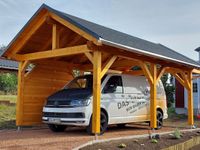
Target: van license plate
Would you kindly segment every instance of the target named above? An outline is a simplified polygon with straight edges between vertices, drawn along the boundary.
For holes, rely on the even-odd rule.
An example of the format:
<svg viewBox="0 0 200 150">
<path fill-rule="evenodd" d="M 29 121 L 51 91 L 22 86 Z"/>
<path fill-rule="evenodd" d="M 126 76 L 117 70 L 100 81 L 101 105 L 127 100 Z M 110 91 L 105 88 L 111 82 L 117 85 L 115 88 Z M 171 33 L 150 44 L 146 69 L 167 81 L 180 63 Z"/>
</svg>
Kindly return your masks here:
<svg viewBox="0 0 200 150">
<path fill-rule="evenodd" d="M 58 118 L 49 118 L 49 122 L 54 123 L 60 123 L 60 119 Z"/>
</svg>

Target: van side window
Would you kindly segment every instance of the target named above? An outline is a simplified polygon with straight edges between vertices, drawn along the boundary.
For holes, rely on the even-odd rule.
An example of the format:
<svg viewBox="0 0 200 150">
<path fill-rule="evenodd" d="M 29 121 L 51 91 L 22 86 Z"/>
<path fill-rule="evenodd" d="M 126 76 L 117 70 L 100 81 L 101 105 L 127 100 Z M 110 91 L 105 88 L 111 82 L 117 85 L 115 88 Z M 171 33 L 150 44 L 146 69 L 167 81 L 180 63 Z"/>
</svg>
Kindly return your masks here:
<svg viewBox="0 0 200 150">
<path fill-rule="evenodd" d="M 121 76 L 114 76 L 110 77 L 110 78 L 107 82 L 103 90 L 103 93 L 123 93 L 122 81 Z"/>
</svg>

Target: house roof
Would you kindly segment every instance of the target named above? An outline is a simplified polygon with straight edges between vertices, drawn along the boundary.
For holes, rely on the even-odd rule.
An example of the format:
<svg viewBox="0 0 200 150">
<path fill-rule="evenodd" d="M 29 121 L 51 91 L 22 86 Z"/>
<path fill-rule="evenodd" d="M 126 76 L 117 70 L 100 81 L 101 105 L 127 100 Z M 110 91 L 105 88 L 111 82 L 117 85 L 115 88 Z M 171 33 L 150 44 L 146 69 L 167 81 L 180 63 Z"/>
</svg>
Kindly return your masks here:
<svg viewBox="0 0 200 150">
<path fill-rule="evenodd" d="M 173 50 L 161 44 L 154 43 L 146 40 L 129 35 L 125 33 L 120 32 L 95 23 L 73 16 L 60 11 L 54 9 L 44 4 L 38 9 L 38 10 L 35 14 L 30 20 L 31 21 L 37 13 L 39 13 L 41 9 L 46 9 L 51 12 L 55 14 L 69 22 L 81 29 L 95 38 L 103 43 L 103 44 L 119 48 L 132 52 L 161 59 L 167 60 L 173 62 L 191 66 L 194 67 L 200 68 L 200 64 L 197 62 Z"/>
<path fill-rule="evenodd" d="M 18 62 L 10 60 L 5 60 L 7 59 L 0 58 L 0 69 L 13 70 L 18 70 Z"/>
<path fill-rule="evenodd" d="M 1 57 L 4 51 L 5 50 L 0 50 L 0 69 L 7 70 L 18 70 L 18 62 L 10 60 L 6 60 L 6 59 Z"/>
</svg>

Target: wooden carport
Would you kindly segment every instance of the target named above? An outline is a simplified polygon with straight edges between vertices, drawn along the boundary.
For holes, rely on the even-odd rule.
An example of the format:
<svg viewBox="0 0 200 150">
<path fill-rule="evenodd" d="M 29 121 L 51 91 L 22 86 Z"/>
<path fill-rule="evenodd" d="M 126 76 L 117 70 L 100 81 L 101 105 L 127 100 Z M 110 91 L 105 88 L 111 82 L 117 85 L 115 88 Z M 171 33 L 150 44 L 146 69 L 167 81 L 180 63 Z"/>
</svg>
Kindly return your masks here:
<svg viewBox="0 0 200 150">
<path fill-rule="evenodd" d="M 41 124 L 42 112 L 42 108 L 47 97 L 64 86 L 67 82 L 73 78 L 73 70 L 88 71 L 93 72 L 93 114 L 92 118 L 93 124 L 93 133 L 98 134 L 100 131 L 100 121 L 101 83 L 101 79 L 108 70 L 127 74 L 138 75 L 145 75 L 150 85 L 150 128 L 156 128 L 156 85 L 162 74 L 168 72 L 175 76 L 178 81 L 188 90 L 188 124 L 194 126 L 193 113 L 192 73 L 200 73 L 200 65 L 196 62 L 160 44 L 157 44 L 140 39 L 87 21 L 55 10 L 43 4 L 39 9 L 25 26 L 18 34 L 10 44 L 3 56 L 14 60 L 19 61 L 18 84 L 18 92 L 16 124 L 20 126 L 37 124 Z M 33 68 L 31 71 L 25 72 L 26 69 L 31 63 Z M 142 70 L 133 70 L 133 66 L 138 66 Z"/>
</svg>

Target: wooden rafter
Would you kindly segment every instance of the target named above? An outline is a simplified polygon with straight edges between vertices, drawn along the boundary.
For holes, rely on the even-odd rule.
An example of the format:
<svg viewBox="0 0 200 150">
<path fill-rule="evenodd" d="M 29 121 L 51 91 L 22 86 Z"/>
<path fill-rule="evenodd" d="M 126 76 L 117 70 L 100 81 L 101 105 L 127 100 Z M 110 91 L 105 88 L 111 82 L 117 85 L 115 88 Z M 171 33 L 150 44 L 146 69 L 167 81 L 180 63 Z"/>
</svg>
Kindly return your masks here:
<svg viewBox="0 0 200 150">
<path fill-rule="evenodd" d="M 25 34 L 24 32 L 21 38 L 20 37 L 20 42 L 18 42 L 15 46 L 15 47 L 12 52 L 12 55 L 17 53 L 27 42 L 32 36 L 42 25 L 45 21 L 46 19 L 47 14 L 45 14 L 44 17 L 40 17 L 37 22 L 37 23 L 32 26 L 28 31 L 27 30 Z"/>
<path fill-rule="evenodd" d="M 41 52 L 37 52 L 26 54 L 16 54 L 13 58 L 19 61 L 33 60 L 49 58 L 55 57 L 59 57 L 63 56 L 72 55 L 88 52 L 92 51 L 88 49 L 87 45 L 80 45 L 82 46 L 77 46 L 64 48 L 56 49 L 52 51 L 52 50 L 45 51 Z"/>
</svg>

